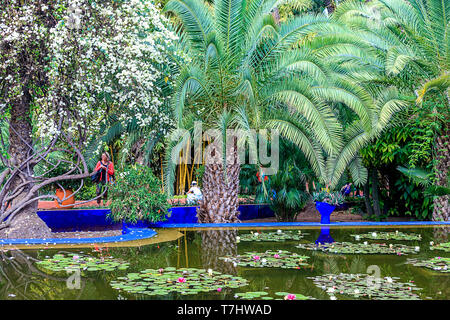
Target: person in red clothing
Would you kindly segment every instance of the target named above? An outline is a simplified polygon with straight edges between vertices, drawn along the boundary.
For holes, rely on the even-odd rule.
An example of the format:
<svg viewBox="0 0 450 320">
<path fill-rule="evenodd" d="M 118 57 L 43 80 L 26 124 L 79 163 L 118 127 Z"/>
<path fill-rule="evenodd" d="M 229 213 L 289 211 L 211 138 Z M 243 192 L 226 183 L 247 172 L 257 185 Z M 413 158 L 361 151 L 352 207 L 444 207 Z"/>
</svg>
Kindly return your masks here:
<svg viewBox="0 0 450 320">
<path fill-rule="evenodd" d="M 114 176 L 114 167 L 113 162 L 109 160 L 109 156 L 106 152 L 102 154 L 101 159 L 97 164 L 95 168 L 95 172 L 100 172 L 100 176 L 98 180 L 96 191 L 97 197 L 97 203 L 99 206 L 102 198 L 105 200 L 107 199 L 107 185 L 113 182 Z M 99 197 L 102 193 L 103 197 Z"/>
</svg>

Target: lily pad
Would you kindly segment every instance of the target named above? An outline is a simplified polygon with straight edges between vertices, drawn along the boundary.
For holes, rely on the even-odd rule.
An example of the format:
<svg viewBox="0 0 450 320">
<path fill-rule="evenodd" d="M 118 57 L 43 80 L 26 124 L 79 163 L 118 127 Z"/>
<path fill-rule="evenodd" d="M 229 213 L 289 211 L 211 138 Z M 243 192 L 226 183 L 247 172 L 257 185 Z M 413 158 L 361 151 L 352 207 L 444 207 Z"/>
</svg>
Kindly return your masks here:
<svg viewBox="0 0 450 320">
<path fill-rule="evenodd" d="M 36 264 L 46 269 L 58 272 L 77 269 L 89 271 L 105 271 L 124 270 L 129 267 L 129 263 L 118 259 L 114 259 L 114 258 L 110 256 L 106 257 L 96 257 L 82 254 L 71 253 L 67 254 L 55 254 L 52 258 L 48 258 L 44 260 L 36 262 Z"/>
<path fill-rule="evenodd" d="M 248 241 L 265 242 L 280 242 L 288 240 L 300 240 L 309 233 L 303 233 L 299 230 L 297 231 L 279 230 L 275 232 L 260 232 L 262 233 L 253 232 L 246 234 L 241 234 L 237 241 L 243 241 L 250 242 Z"/>
<path fill-rule="evenodd" d="M 236 276 L 224 274 L 212 271 L 208 272 L 204 269 L 186 268 L 177 269 L 172 267 L 162 269 L 148 269 L 144 270 L 139 273 L 131 273 L 124 277 L 119 278 L 115 281 L 111 281 L 111 285 L 114 289 L 123 290 L 132 293 L 136 293 L 150 295 L 166 295 L 170 293 L 175 292 L 183 295 L 196 294 L 200 292 L 219 291 L 226 288 L 236 288 L 244 286 L 249 283 L 246 279 Z"/>
<path fill-rule="evenodd" d="M 440 257 L 435 257 L 427 260 L 409 259 L 408 258 L 406 263 L 411 264 L 418 267 L 423 267 L 431 269 L 435 271 L 446 273 L 450 273 L 450 258 Z"/>
<path fill-rule="evenodd" d="M 254 252 L 247 252 L 241 255 L 220 257 L 219 259 L 241 266 L 253 267 L 260 268 L 283 268 L 300 269 L 300 267 L 310 266 L 306 261 L 309 257 L 283 250 L 275 251 L 268 250 L 268 251 L 262 253 Z"/>
<path fill-rule="evenodd" d="M 356 238 L 357 241 L 359 237 L 360 238 L 362 239 L 362 238 L 374 240 L 420 240 L 422 239 L 420 234 L 410 233 L 405 233 L 397 231 L 393 232 L 380 232 L 376 231 L 378 232 L 370 232 L 363 234 L 352 234 L 351 236 Z"/>
<path fill-rule="evenodd" d="M 268 292 L 245 292 L 243 293 L 237 293 L 234 297 L 246 300 L 253 300 L 251 299 L 260 300 L 278 300 L 282 299 L 287 300 L 310 300 L 314 299 L 314 298 L 302 295 L 302 294 L 295 293 L 281 292 L 277 292 L 274 294 L 279 297 L 275 297 L 268 296 Z M 282 298 L 278 298 L 281 296 L 282 296 Z"/>
<path fill-rule="evenodd" d="M 441 243 L 436 245 L 432 245 L 430 248 L 430 250 L 441 250 L 446 252 L 450 252 L 450 242 L 445 242 L 447 243 Z"/>
<path fill-rule="evenodd" d="M 314 284 L 321 289 L 326 291 L 329 296 L 335 299 L 337 295 L 344 295 L 360 299 L 387 300 L 395 299 L 404 300 L 420 300 L 419 296 L 414 292 L 422 289 L 417 287 L 412 283 L 406 283 L 398 282 L 392 278 L 388 277 L 375 279 L 376 278 L 367 274 L 342 274 L 329 274 L 308 278 L 313 280 Z"/>
<path fill-rule="evenodd" d="M 308 250 L 317 250 L 328 253 L 341 254 L 391 254 L 402 255 L 413 254 L 417 253 L 416 249 L 415 247 L 398 244 L 372 243 L 366 243 L 368 242 L 361 243 L 339 242 L 334 242 L 330 244 L 316 244 L 312 243 L 306 244 L 300 244 L 295 247 Z"/>
</svg>

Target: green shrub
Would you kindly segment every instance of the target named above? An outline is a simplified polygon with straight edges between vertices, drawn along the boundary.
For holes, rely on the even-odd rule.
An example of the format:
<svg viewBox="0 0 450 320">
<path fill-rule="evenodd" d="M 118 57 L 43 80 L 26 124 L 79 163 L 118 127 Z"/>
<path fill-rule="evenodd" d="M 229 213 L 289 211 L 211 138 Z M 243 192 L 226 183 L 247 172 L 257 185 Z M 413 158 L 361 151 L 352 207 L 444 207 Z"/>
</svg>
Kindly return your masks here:
<svg viewBox="0 0 450 320">
<path fill-rule="evenodd" d="M 274 211 L 277 221 L 286 221 L 288 222 L 295 221 L 299 212 L 303 209 L 310 198 L 309 194 L 305 190 L 305 179 L 304 175 L 294 163 L 293 161 L 288 161 L 283 167 L 278 170 L 277 174 L 271 175 L 265 184 L 268 191 L 267 195 L 264 197 L 260 197 L 264 194 L 261 184 L 257 196 L 256 202 L 270 202 L 270 208 Z"/>
<path fill-rule="evenodd" d="M 109 197 L 111 200 L 111 212 L 109 217 L 116 221 L 121 221 L 134 223 L 139 220 L 145 221 L 156 222 L 166 220 L 165 217 L 169 208 L 167 196 L 162 192 L 160 180 L 154 176 L 150 168 L 138 165 L 131 167 L 126 167 L 123 172 L 116 174 L 116 183 L 110 187 Z"/>
</svg>

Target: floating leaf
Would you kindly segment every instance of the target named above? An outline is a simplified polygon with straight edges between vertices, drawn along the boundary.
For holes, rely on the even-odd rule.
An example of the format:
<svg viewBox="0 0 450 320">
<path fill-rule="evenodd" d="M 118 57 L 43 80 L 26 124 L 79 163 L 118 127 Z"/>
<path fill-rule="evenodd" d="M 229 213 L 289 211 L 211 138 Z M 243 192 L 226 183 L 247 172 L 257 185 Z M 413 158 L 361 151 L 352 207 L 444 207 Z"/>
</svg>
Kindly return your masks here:
<svg viewBox="0 0 450 320">
<path fill-rule="evenodd" d="M 415 247 L 398 244 L 392 244 L 388 245 L 383 243 L 382 244 L 376 243 L 366 243 L 334 242 L 330 244 L 315 244 L 311 243 L 307 244 L 300 244 L 295 247 L 308 250 L 317 250 L 322 251 L 327 253 L 342 254 L 393 254 L 400 255 L 413 254 L 417 253 Z"/>
<path fill-rule="evenodd" d="M 318 287 L 326 291 L 331 297 L 335 297 L 335 295 L 345 295 L 357 298 L 361 298 L 377 300 L 388 300 L 392 299 L 409 300 L 419 300 L 419 296 L 414 291 L 421 290 L 423 289 L 415 287 L 413 283 L 403 283 L 395 281 L 393 277 L 378 278 L 365 274 L 329 274 L 308 278 L 313 280 L 314 284 Z"/>
<path fill-rule="evenodd" d="M 248 283 L 246 279 L 236 276 L 229 275 L 218 272 L 212 272 L 210 276 L 205 269 L 185 268 L 178 269 L 171 267 L 163 269 L 148 269 L 144 270 L 139 273 L 130 273 L 126 277 L 122 277 L 110 283 L 114 289 L 123 290 L 132 293 L 137 293 L 149 295 L 166 295 L 172 292 L 176 292 L 183 295 L 196 294 L 200 292 L 216 291 L 228 288 L 235 288 L 247 285 Z"/>
<path fill-rule="evenodd" d="M 263 253 L 253 252 L 247 252 L 241 255 L 220 257 L 219 259 L 241 266 L 255 267 L 260 268 L 266 267 L 267 268 L 298 268 L 309 265 L 306 261 L 309 257 L 286 251 L 281 250 L 275 251 L 269 250 Z"/>
</svg>

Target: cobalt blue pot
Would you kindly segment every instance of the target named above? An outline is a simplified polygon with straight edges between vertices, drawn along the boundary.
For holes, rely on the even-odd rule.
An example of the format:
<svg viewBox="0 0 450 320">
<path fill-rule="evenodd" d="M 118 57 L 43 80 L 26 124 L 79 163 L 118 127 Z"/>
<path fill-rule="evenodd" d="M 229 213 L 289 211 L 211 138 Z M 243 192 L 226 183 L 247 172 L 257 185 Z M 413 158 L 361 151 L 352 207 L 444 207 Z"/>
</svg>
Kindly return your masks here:
<svg viewBox="0 0 450 320">
<path fill-rule="evenodd" d="M 316 208 L 319 212 L 321 215 L 321 224 L 330 224 L 330 217 L 331 213 L 335 210 L 335 206 L 333 206 L 327 203 L 323 202 L 316 202 Z"/>
</svg>

